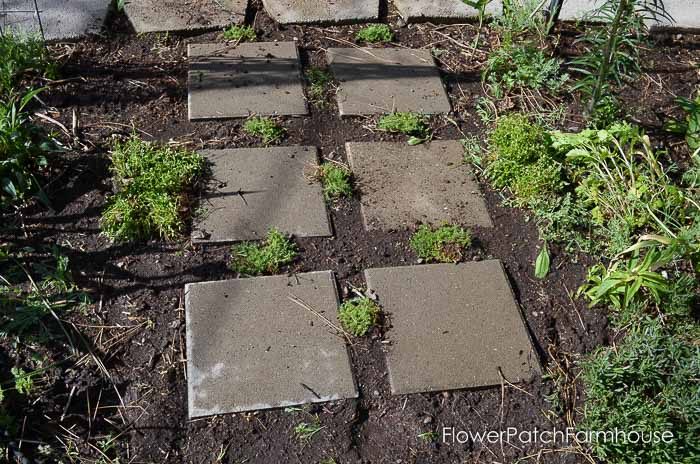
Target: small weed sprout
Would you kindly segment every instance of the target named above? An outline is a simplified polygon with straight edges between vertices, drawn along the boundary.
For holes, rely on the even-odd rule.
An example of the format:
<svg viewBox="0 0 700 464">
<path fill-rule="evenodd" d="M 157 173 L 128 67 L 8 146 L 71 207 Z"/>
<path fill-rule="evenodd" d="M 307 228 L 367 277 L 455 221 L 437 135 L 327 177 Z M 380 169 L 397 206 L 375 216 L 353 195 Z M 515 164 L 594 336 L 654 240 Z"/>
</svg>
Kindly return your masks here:
<svg viewBox="0 0 700 464">
<path fill-rule="evenodd" d="M 464 162 L 473 166 L 479 171 L 483 171 L 483 149 L 479 137 L 475 135 L 464 137 L 461 142 L 464 149 Z"/>
<path fill-rule="evenodd" d="M 183 215 L 186 193 L 205 171 L 205 162 L 201 156 L 193 152 L 163 147 L 139 139 L 135 134 L 125 142 L 116 144 L 111 154 L 113 178 L 116 192 L 110 199 L 101 219 L 102 231 L 113 240 L 125 241 L 158 237 L 170 239 L 178 235 L 185 225 Z"/>
<path fill-rule="evenodd" d="M 223 37 L 227 40 L 232 40 L 238 42 L 255 41 L 257 37 L 255 30 L 251 26 L 245 25 L 232 25 L 228 28 L 223 31 Z"/>
<path fill-rule="evenodd" d="M 380 309 L 379 305 L 368 297 L 362 297 L 354 298 L 343 303 L 339 308 L 338 318 L 345 329 L 350 333 L 358 337 L 364 336 L 377 322 L 379 317 Z"/>
<path fill-rule="evenodd" d="M 320 425 L 317 417 L 313 423 L 302 422 L 298 424 L 294 427 L 294 433 L 299 441 L 308 442 L 318 433 L 325 427 Z"/>
<path fill-rule="evenodd" d="M 15 388 L 18 393 L 24 395 L 29 395 L 33 389 L 34 383 L 32 377 L 32 373 L 26 373 L 22 368 L 13 367 L 11 369 L 11 373 L 14 379 L 15 384 Z"/>
<path fill-rule="evenodd" d="M 397 112 L 385 115 L 380 118 L 377 124 L 377 129 L 391 133 L 400 133 L 411 136 L 408 142 L 411 145 L 416 145 L 428 140 L 431 136 L 430 129 L 426 122 L 425 117 L 417 113 L 405 112 Z"/>
<path fill-rule="evenodd" d="M 438 439 L 438 433 L 434 431 L 428 431 L 430 432 L 425 432 L 418 435 L 418 439 L 419 438 L 425 442 L 430 443 Z"/>
<path fill-rule="evenodd" d="M 277 124 L 273 119 L 266 117 L 260 117 L 256 116 L 250 118 L 244 123 L 243 130 L 250 135 L 261 138 L 264 144 L 268 145 L 281 139 L 285 133 L 285 129 Z"/>
<path fill-rule="evenodd" d="M 373 24 L 362 28 L 356 34 L 356 40 L 358 41 L 370 43 L 385 43 L 393 41 L 393 33 L 387 24 Z"/>
<path fill-rule="evenodd" d="M 349 169 L 341 165 L 332 162 L 328 162 L 318 167 L 318 175 L 323 185 L 323 189 L 324 197 L 329 201 L 338 199 L 344 197 L 349 197 L 353 194 L 352 181 L 352 175 Z"/>
<path fill-rule="evenodd" d="M 232 260 L 229 267 L 234 271 L 240 274 L 253 276 L 268 273 L 273 274 L 279 271 L 280 266 L 290 263 L 296 258 L 297 254 L 296 246 L 278 230 L 273 228 L 268 233 L 264 244 L 249 242 L 234 245 L 231 249 Z"/>
<path fill-rule="evenodd" d="M 323 105 L 325 104 L 324 95 L 328 87 L 332 81 L 332 75 L 327 71 L 317 67 L 310 67 L 305 74 L 309 84 L 308 93 L 309 99 L 318 104 Z"/>
<path fill-rule="evenodd" d="M 412 237 L 410 241 L 410 246 L 419 257 L 427 261 L 448 262 L 459 262 L 463 256 L 463 250 L 470 245 L 472 240 L 470 231 L 459 226 L 446 224 L 434 229 L 427 225 L 421 225 L 418 230 Z"/>
</svg>

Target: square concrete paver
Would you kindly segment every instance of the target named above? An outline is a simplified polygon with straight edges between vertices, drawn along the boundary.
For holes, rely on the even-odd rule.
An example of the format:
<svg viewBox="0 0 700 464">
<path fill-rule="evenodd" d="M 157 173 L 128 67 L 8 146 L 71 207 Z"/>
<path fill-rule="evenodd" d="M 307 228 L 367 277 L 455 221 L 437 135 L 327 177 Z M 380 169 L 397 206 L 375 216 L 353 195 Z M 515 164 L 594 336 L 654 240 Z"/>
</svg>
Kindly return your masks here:
<svg viewBox="0 0 700 464">
<path fill-rule="evenodd" d="M 211 165 L 212 176 L 207 193 L 203 196 L 193 229 L 193 242 L 228 242 L 263 239 L 270 228 L 274 227 L 285 233 L 302 237 L 317 236 L 328 236 L 332 234 L 320 183 L 307 179 L 310 167 L 317 164 L 318 157 L 316 147 L 287 147 L 251 148 L 203 151 L 202 153 Z"/>
<path fill-rule="evenodd" d="M 248 0 L 126 0 L 124 10 L 137 33 L 192 30 L 219 28 L 243 22 L 246 12 Z"/>
<path fill-rule="evenodd" d="M 401 17 L 407 22 L 413 22 L 441 20 L 460 20 L 474 18 L 478 18 L 478 10 L 468 5 L 461 0 L 394 0 L 394 3 Z M 502 14 L 502 3 L 498 0 L 494 0 L 489 3 L 486 8 L 487 15 L 498 15 Z"/>
<path fill-rule="evenodd" d="M 264 115 L 304 115 L 308 112 L 302 86 L 299 57 L 295 42 L 277 42 L 273 43 L 244 43 L 235 47 L 222 44 L 192 44 L 187 47 L 190 64 L 188 79 L 189 91 L 189 119 L 205 119 L 245 117 L 251 114 Z"/>
<path fill-rule="evenodd" d="M 392 326 L 385 335 L 391 344 L 387 346 L 387 360 L 392 394 L 403 394 L 497 385 L 501 384 L 500 370 L 509 382 L 527 381 L 539 371 L 539 365 L 518 306 L 515 301 L 500 260 L 455 264 L 445 264 L 369 269 L 365 271 L 368 288 L 376 292 L 383 310 L 390 315 Z"/>
<path fill-rule="evenodd" d="M 278 22 L 283 24 L 302 23 L 327 23 L 372 21 L 378 19 L 379 11 L 379 0 L 263 0 L 263 5 L 271 17 Z"/>
<path fill-rule="evenodd" d="M 112 1 L 108 0 L 37 0 L 37 5 L 40 12 L 41 23 L 47 40 L 73 39 L 89 34 L 95 34 L 100 32 L 103 26 Z M 35 8 L 34 0 L 3 0 L 0 4 L 0 24 L 4 30 L 22 34 L 40 36 L 39 22 L 33 12 Z M 30 11 L 33 13 L 15 12 L 19 10 Z"/>
<path fill-rule="evenodd" d="M 433 141 L 423 145 L 409 146 L 405 143 L 382 142 L 378 143 L 346 143 L 346 152 L 359 189 L 363 219 L 367 230 L 388 230 L 410 227 L 418 223 L 440 224 L 446 222 L 457 224 L 492 227 L 492 223 L 484 200 L 470 170 L 463 161 L 463 149 L 459 141 Z"/>
<path fill-rule="evenodd" d="M 429 50 L 378 48 L 329 48 L 327 54 L 331 70 L 340 84 L 337 96 L 340 114 L 345 116 L 389 113 L 393 111 L 407 111 L 427 114 L 446 113 L 450 111 L 451 107 L 433 58 Z"/>
<path fill-rule="evenodd" d="M 289 298 L 295 297 L 329 319 L 334 319 L 337 311 L 338 300 L 334 277 L 330 270 L 289 276 L 274 276 L 190 284 L 185 287 L 185 299 L 187 330 L 188 402 L 190 418 L 226 413 L 256 410 L 357 397 L 345 341 L 318 317 Z"/>
</svg>

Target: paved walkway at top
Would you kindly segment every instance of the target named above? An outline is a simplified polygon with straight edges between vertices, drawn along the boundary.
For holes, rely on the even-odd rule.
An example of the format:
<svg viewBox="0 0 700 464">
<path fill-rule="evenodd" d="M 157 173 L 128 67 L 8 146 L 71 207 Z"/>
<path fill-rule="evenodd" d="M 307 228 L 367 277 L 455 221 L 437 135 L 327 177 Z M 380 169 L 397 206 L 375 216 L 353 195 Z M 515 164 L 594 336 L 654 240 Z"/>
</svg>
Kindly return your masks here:
<svg viewBox="0 0 700 464">
<path fill-rule="evenodd" d="M 379 13 L 379 0 L 263 0 L 263 5 L 272 18 L 281 24 L 306 23 L 326 23 L 371 21 L 377 21 Z"/>
<path fill-rule="evenodd" d="M 700 28 L 700 0 L 663 0 L 663 4 L 666 10 L 673 19 L 673 23 L 666 19 L 652 20 L 648 23 L 654 27 L 675 27 L 696 29 Z M 590 11 L 601 6 L 603 0 L 569 0 L 564 2 L 560 15 L 560 19 L 565 20 L 576 20 L 584 18 Z"/>
<path fill-rule="evenodd" d="M 89 34 L 95 34 L 100 32 L 103 26 L 111 4 L 111 0 L 37 0 L 37 5 L 40 11 L 41 22 L 46 40 L 74 39 Z M 26 35 L 32 35 L 40 37 L 39 23 L 34 13 L 35 7 L 33 0 L 3 0 L 0 4 L 0 24 L 3 30 L 10 31 Z M 29 11 L 20 13 L 14 12 L 18 10 Z"/>
<path fill-rule="evenodd" d="M 193 4 L 192 0 L 126 0 L 124 10 L 137 33 L 192 30 L 220 28 L 233 24 L 244 22 L 248 0 L 199 0 Z"/>
<path fill-rule="evenodd" d="M 401 17 L 407 22 L 432 21 L 439 21 L 443 20 L 452 21 L 478 18 L 478 10 L 468 5 L 461 0 L 394 0 L 394 3 Z M 500 0 L 493 0 L 486 6 L 486 15 L 498 15 L 502 14 L 502 4 Z"/>
</svg>

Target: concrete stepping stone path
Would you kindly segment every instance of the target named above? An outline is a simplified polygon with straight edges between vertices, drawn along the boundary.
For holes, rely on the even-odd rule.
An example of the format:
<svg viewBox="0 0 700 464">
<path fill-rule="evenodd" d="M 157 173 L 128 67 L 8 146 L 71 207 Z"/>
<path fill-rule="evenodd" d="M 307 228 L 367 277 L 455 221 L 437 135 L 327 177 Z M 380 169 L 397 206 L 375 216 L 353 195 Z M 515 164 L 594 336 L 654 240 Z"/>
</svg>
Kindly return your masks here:
<svg viewBox="0 0 700 464">
<path fill-rule="evenodd" d="M 478 10 L 468 5 L 461 0 L 394 0 L 394 3 L 401 17 L 407 22 L 416 22 L 434 20 L 458 20 L 478 18 Z M 501 15 L 503 7 L 501 1 L 495 0 L 486 5 L 486 15 Z"/>
<path fill-rule="evenodd" d="M 392 326 L 385 336 L 390 342 L 387 348 L 387 360 L 392 394 L 404 394 L 498 385 L 502 382 L 501 373 L 510 382 L 527 381 L 540 369 L 518 306 L 515 300 L 499 260 L 456 264 L 445 264 L 369 269 L 365 271 L 368 288 L 376 292 L 383 310 L 390 315 Z"/>
<path fill-rule="evenodd" d="M 363 219 L 367 230 L 391 230 L 410 227 L 418 223 L 431 223 L 437 225 L 444 222 L 466 225 L 491 227 L 492 223 L 484 200 L 470 170 L 463 161 L 463 148 L 458 141 L 433 141 L 423 145 L 409 146 L 405 143 L 382 142 L 378 143 L 346 143 L 346 152 L 360 191 L 360 197 Z"/>
<path fill-rule="evenodd" d="M 245 17 L 248 0 L 125 0 L 124 10 L 137 33 L 169 31 L 199 30 L 203 29 L 220 28 L 233 24 L 242 23 Z"/>
<path fill-rule="evenodd" d="M 295 42 L 281 42 L 265 43 L 261 42 L 240 44 L 234 47 L 223 44 L 192 44 L 188 46 L 188 54 L 190 65 L 188 79 L 189 120 L 246 117 L 251 114 L 264 115 L 306 115 L 308 111 L 303 91 L 298 51 Z"/>
<path fill-rule="evenodd" d="M 72 39 L 100 32 L 103 26 L 111 4 L 112 0 L 37 0 L 37 5 L 40 12 L 41 23 L 46 40 Z M 34 12 L 35 8 L 34 0 L 3 0 L 0 4 L 0 25 L 4 31 L 10 31 L 24 35 L 39 36 L 40 32 L 39 22 Z"/>
<path fill-rule="evenodd" d="M 188 402 L 190 418 L 226 413 L 257 410 L 357 397 L 345 340 L 326 325 L 319 317 L 303 307 L 300 302 L 333 321 L 337 312 L 338 300 L 334 277 L 330 270 L 289 276 L 274 276 L 190 284 L 185 287 L 185 302 L 187 329 Z"/>
<path fill-rule="evenodd" d="M 429 50 L 378 48 L 330 48 L 327 52 L 329 65 L 335 77 L 340 83 L 337 99 L 341 116 L 365 115 L 387 113 L 394 111 L 407 111 L 427 114 L 446 113 L 450 111 L 451 107 L 433 58 Z"/>
<path fill-rule="evenodd" d="M 263 0 L 263 4 L 268 13 L 273 19 L 282 24 L 305 23 L 328 23 L 374 21 L 378 20 L 379 10 L 379 0 Z"/>
<path fill-rule="evenodd" d="M 321 187 L 318 182 L 309 180 L 306 174 L 318 161 L 317 148 L 294 146 L 287 147 L 249 148 L 201 151 L 211 165 L 212 179 L 209 192 L 201 199 L 200 209 L 195 219 L 192 236 L 193 242 L 230 242 L 263 239 L 270 228 L 274 227 L 285 233 L 302 237 L 317 236 L 328 236 L 332 234 Z"/>
</svg>

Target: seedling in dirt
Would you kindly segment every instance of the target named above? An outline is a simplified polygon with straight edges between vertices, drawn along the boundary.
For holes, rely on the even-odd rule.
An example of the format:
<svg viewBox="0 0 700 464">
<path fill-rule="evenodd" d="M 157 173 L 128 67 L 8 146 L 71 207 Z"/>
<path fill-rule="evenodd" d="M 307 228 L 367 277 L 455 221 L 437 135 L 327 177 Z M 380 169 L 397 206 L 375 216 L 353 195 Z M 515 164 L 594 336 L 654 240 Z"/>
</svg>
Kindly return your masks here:
<svg viewBox="0 0 700 464">
<path fill-rule="evenodd" d="M 11 373 L 14 379 L 16 391 L 20 394 L 29 395 L 33 389 L 34 385 L 32 377 L 32 373 L 28 373 L 20 368 L 14 367 L 11 369 Z"/>
<path fill-rule="evenodd" d="M 230 266 L 232 270 L 240 274 L 253 276 L 268 273 L 272 274 L 278 272 L 280 267 L 293 261 L 297 255 L 296 245 L 276 229 L 272 228 L 268 233 L 265 242 L 262 244 L 250 242 L 246 242 L 235 245 L 231 248 L 232 260 Z"/>
<path fill-rule="evenodd" d="M 306 442 L 310 441 L 313 437 L 325 427 L 320 425 L 318 418 L 312 423 L 302 422 L 295 426 L 294 433 L 298 440 Z"/>
<path fill-rule="evenodd" d="M 324 95 L 328 87 L 332 80 L 332 75 L 327 71 L 317 67 L 311 67 L 306 72 L 306 77 L 309 83 L 308 95 L 310 99 L 320 105 L 325 104 Z"/>
<path fill-rule="evenodd" d="M 465 137 L 462 141 L 461 140 L 464 150 L 464 162 L 470 164 L 480 171 L 483 171 L 483 150 L 480 139 L 475 135 Z"/>
<path fill-rule="evenodd" d="M 232 40 L 238 42 L 255 41 L 257 37 L 255 30 L 251 26 L 245 25 L 233 25 L 228 28 L 224 30 L 223 35 L 226 40 Z"/>
<path fill-rule="evenodd" d="M 549 272 L 550 268 L 550 257 L 546 241 L 536 259 L 535 264 L 535 276 L 539 279 L 544 279 Z"/>
<path fill-rule="evenodd" d="M 378 320 L 380 311 L 379 305 L 368 297 L 363 296 L 346 301 L 340 306 L 338 318 L 345 329 L 350 333 L 359 337 L 365 335 Z"/>
<path fill-rule="evenodd" d="M 286 132 L 284 128 L 278 125 L 273 119 L 266 117 L 256 117 L 258 116 L 249 118 L 244 124 L 243 130 L 250 135 L 261 138 L 264 144 L 268 145 L 282 138 Z"/>
<path fill-rule="evenodd" d="M 362 28 L 356 34 L 356 40 L 371 43 L 385 43 L 393 41 L 393 33 L 387 24 L 373 24 Z"/>
<path fill-rule="evenodd" d="M 421 225 L 418 230 L 412 237 L 410 241 L 410 246 L 419 257 L 427 261 L 450 262 L 459 262 L 462 258 L 464 248 L 468 247 L 471 243 L 471 235 L 470 231 L 458 226 L 446 224 L 436 229 L 434 229 L 427 225 Z"/>
<path fill-rule="evenodd" d="M 125 142 L 116 144 L 111 154 L 113 179 L 116 192 L 110 199 L 107 207 L 102 215 L 101 225 L 104 233 L 114 240 L 127 240 L 146 239 L 154 237 L 173 238 L 181 232 L 185 224 L 184 217 L 186 194 L 205 171 L 205 160 L 196 153 L 153 144 L 140 139 L 134 134 Z"/>
<path fill-rule="evenodd" d="M 416 145 L 428 140 L 431 136 L 429 127 L 426 123 L 424 116 L 415 113 L 407 112 L 395 112 L 381 117 L 377 124 L 377 129 L 392 133 L 402 133 L 410 136 L 409 145 Z"/>
<path fill-rule="evenodd" d="M 425 432 L 418 435 L 418 438 L 422 439 L 424 441 L 429 443 L 434 441 L 438 438 L 438 434 L 433 431 L 429 431 L 431 432 Z"/>
<path fill-rule="evenodd" d="M 326 200 L 334 200 L 343 197 L 350 197 L 353 191 L 351 182 L 352 174 L 346 167 L 332 162 L 328 162 L 318 167 L 318 175 L 323 185 L 323 192 Z"/>
</svg>

